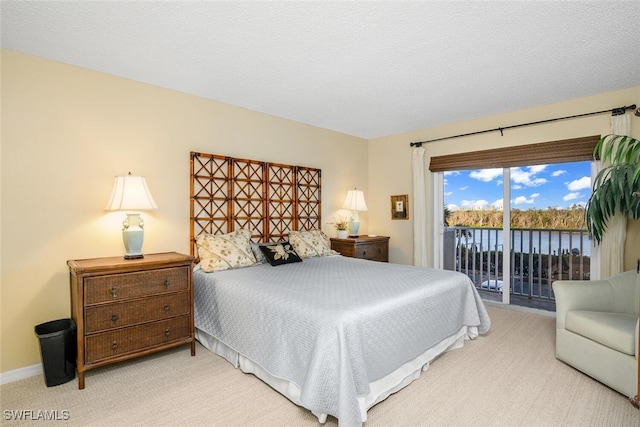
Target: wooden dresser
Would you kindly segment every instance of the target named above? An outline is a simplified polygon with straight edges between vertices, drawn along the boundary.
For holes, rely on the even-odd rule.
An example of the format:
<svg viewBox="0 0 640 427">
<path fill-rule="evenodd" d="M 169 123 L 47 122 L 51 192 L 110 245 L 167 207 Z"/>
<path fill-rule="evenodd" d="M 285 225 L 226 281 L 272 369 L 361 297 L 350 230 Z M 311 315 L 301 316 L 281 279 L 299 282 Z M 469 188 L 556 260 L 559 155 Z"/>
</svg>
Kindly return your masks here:
<svg viewBox="0 0 640 427">
<path fill-rule="evenodd" d="M 77 325 L 77 356 L 78 388 L 84 389 L 84 374 L 87 370 L 185 344 L 191 344 L 191 355 L 195 356 L 195 344 L 193 306 L 192 268 L 193 257 L 172 252 L 146 255 L 141 259 L 126 260 L 122 257 L 100 258 L 68 261 L 71 291 L 71 315 Z"/>
<path fill-rule="evenodd" d="M 389 242 L 390 237 L 382 236 L 368 236 L 362 235 L 358 237 L 350 237 L 343 239 L 331 238 L 331 248 L 345 256 L 371 260 L 376 261 L 388 262 Z"/>
</svg>

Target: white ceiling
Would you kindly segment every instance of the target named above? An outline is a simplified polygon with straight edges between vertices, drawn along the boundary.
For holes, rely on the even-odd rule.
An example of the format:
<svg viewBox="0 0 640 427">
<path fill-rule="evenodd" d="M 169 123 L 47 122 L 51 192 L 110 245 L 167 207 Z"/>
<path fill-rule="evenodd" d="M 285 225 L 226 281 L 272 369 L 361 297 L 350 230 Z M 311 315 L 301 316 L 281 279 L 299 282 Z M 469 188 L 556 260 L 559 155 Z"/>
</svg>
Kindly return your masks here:
<svg viewBox="0 0 640 427">
<path fill-rule="evenodd" d="M 188 93 L 356 136 L 371 139 L 640 85 L 640 1 L 523 1 L 501 2 L 473 1 L 318 1 L 98 2 L 2 1 L 0 8 L 2 47 Z"/>
</svg>

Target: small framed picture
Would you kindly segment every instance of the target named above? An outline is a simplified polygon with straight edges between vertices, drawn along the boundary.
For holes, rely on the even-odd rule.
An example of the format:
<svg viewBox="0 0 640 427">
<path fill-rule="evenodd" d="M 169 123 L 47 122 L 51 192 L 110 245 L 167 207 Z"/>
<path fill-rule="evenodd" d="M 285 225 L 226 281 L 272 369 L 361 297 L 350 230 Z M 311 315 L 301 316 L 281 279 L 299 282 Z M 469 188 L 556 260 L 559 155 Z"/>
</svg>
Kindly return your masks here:
<svg viewBox="0 0 640 427">
<path fill-rule="evenodd" d="M 391 220 L 405 220 L 409 219 L 408 195 L 391 195 Z"/>
</svg>

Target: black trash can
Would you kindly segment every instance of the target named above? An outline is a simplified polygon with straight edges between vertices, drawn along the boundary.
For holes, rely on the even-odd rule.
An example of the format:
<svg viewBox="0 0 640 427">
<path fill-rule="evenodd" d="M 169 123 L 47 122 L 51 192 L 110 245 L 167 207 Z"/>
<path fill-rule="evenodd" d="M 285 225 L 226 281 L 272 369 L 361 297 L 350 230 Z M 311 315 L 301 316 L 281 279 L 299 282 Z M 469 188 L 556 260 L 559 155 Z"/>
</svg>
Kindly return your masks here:
<svg viewBox="0 0 640 427">
<path fill-rule="evenodd" d="M 44 374 L 46 386 L 50 387 L 62 384 L 75 379 L 76 357 L 76 326 L 73 319 L 60 319 L 40 324 L 35 327 L 35 333 L 39 339 Z"/>
</svg>

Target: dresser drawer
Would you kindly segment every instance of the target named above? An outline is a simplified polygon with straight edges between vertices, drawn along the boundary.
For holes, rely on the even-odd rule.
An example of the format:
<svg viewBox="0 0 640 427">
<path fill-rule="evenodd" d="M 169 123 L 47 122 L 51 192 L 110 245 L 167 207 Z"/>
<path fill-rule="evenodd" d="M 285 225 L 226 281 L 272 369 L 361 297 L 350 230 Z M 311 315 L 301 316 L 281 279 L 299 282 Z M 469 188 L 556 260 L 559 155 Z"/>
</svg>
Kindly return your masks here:
<svg viewBox="0 0 640 427">
<path fill-rule="evenodd" d="M 336 251 L 340 253 L 341 255 L 349 257 L 356 257 L 356 245 L 352 242 L 347 241 L 331 240 L 331 249 Z"/>
<path fill-rule="evenodd" d="M 178 340 L 190 338 L 190 320 L 188 315 L 176 318 L 117 330 L 88 336 L 85 339 L 85 363 L 92 363 L 111 358 L 173 342 Z"/>
<path fill-rule="evenodd" d="M 364 259 L 380 261 L 387 261 L 388 251 L 388 247 L 386 243 L 367 243 L 367 244 L 356 245 L 356 253 L 355 257 Z"/>
<path fill-rule="evenodd" d="M 385 236 L 359 236 L 357 237 L 350 237 L 342 239 L 331 238 L 331 248 L 339 252 L 344 256 L 376 261 L 388 262 L 389 237 Z"/>
<path fill-rule="evenodd" d="M 153 295 L 163 292 L 168 292 L 189 289 L 189 267 L 175 267 L 170 268 L 130 273 L 115 274 L 91 277 L 87 277 L 84 282 L 84 303 L 88 305 Z"/>
<path fill-rule="evenodd" d="M 122 327 L 130 326 L 141 323 L 160 320 L 172 317 L 189 314 L 190 312 L 190 296 L 188 292 L 182 292 L 177 294 L 165 294 L 138 300 L 106 304 L 88 307 L 85 312 L 85 333 L 92 333 Z"/>
</svg>

